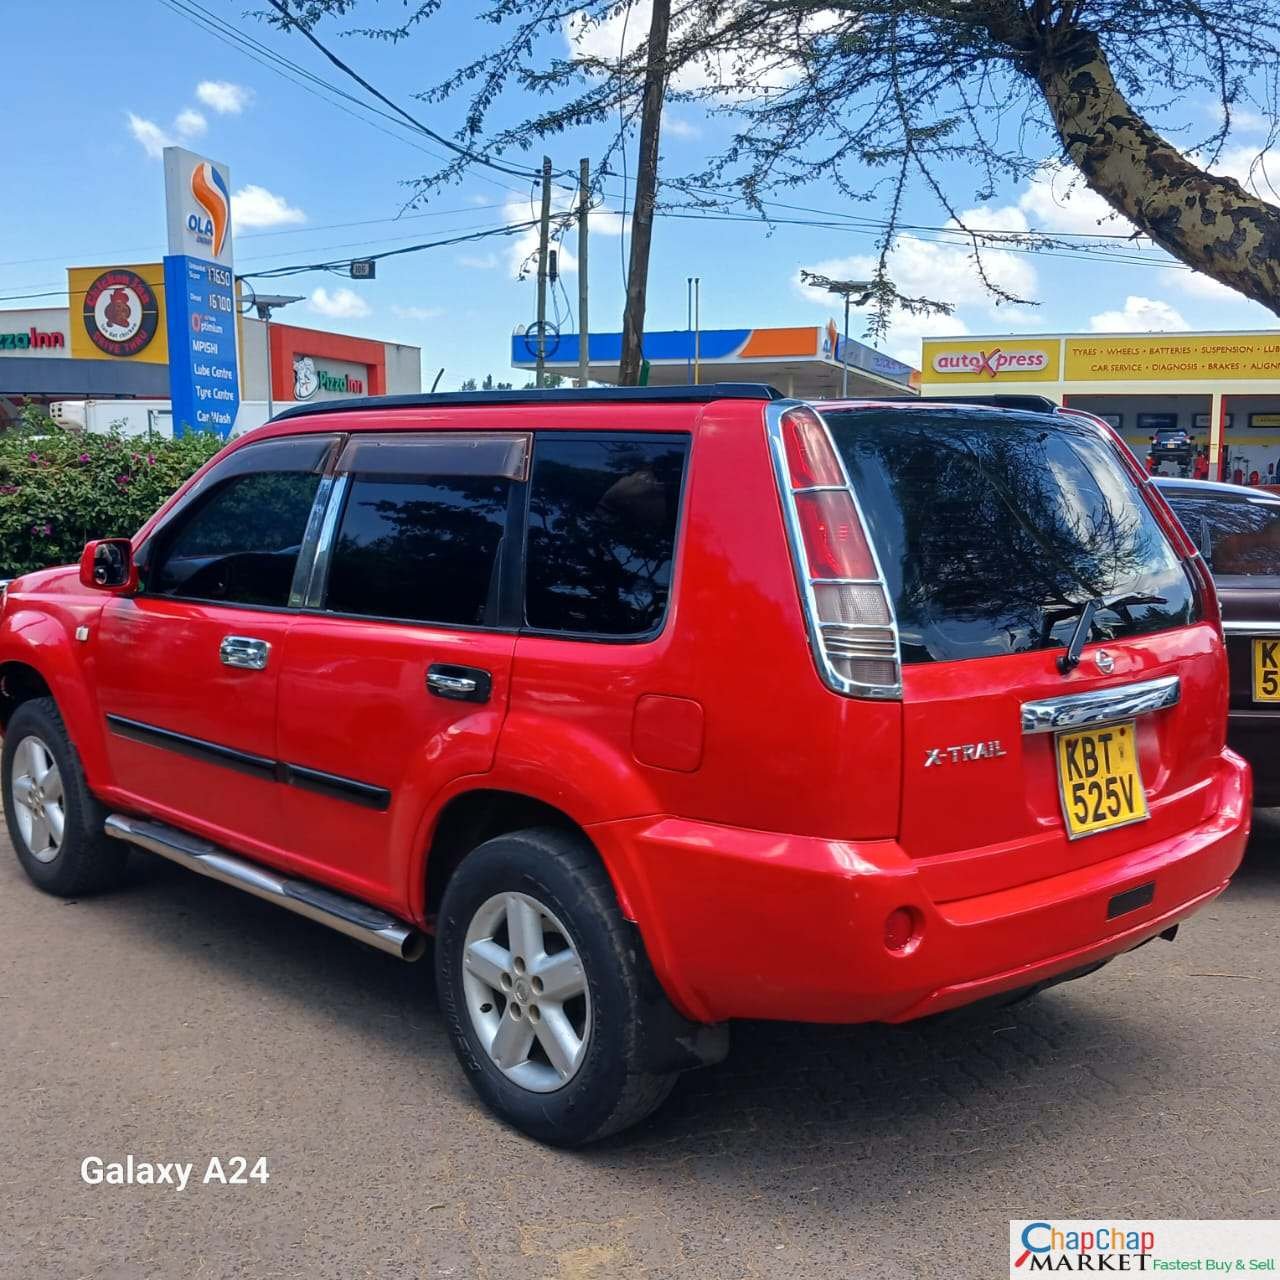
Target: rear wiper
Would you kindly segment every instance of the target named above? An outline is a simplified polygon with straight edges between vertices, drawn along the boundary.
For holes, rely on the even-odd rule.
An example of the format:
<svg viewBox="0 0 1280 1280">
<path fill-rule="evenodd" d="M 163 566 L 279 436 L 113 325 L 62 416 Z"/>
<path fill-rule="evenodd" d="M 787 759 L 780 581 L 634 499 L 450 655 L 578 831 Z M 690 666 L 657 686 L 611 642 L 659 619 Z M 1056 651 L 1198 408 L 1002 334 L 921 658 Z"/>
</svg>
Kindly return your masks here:
<svg viewBox="0 0 1280 1280">
<path fill-rule="evenodd" d="M 1093 598 L 1084 603 L 1080 611 L 1080 615 L 1064 654 L 1058 657 L 1057 664 L 1060 673 L 1065 676 L 1077 667 L 1081 661 L 1082 651 L 1091 631 L 1094 618 L 1099 611 L 1105 607 L 1105 602 L 1100 598 Z"/>
<path fill-rule="evenodd" d="M 1098 612 L 1105 610 L 1127 613 L 1130 607 L 1137 605 L 1167 603 L 1167 598 L 1154 595 L 1130 594 L 1107 599 L 1095 596 L 1079 605 L 1074 605 L 1058 619 L 1063 622 L 1079 610 L 1079 617 L 1066 650 L 1057 660 L 1058 670 L 1066 676 L 1080 664 L 1083 648 L 1091 632 L 1094 619 Z"/>
</svg>

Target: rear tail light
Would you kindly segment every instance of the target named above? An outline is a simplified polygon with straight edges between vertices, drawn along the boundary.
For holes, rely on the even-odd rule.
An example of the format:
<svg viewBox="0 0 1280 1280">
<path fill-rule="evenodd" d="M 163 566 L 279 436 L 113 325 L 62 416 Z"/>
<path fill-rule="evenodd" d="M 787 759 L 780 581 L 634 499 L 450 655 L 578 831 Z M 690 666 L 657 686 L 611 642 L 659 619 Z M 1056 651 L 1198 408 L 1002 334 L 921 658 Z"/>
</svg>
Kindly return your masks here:
<svg viewBox="0 0 1280 1280">
<path fill-rule="evenodd" d="M 1188 533 L 1159 489 L 1118 432 L 1102 418 L 1083 410 L 1062 408 L 1060 414 L 1092 423 L 1103 432 L 1139 491 L 1158 524 L 1185 563 L 1192 578 L 1202 618 L 1222 633 L 1221 612 L 1215 585 L 1196 543 Z"/>
<path fill-rule="evenodd" d="M 820 673 L 828 686 L 845 695 L 892 698 L 901 696 L 900 658 L 897 631 L 884 580 L 847 476 L 819 414 L 806 406 L 768 407 L 771 443 L 811 645 Z"/>
</svg>

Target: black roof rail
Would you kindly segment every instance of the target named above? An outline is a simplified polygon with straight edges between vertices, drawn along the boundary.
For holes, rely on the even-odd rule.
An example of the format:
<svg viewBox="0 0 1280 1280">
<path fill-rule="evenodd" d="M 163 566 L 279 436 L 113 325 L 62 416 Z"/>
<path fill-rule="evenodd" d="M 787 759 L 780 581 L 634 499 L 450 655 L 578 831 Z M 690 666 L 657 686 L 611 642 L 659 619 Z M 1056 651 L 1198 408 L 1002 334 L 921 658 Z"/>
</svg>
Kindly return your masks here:
<svg viewBox="0 0 1280 1280">
<path fill-rule="evenodd" d="M 876 401 L 903 401 L 918 405 L 939 404 L 972 405 L 1030 412 L 1054 412 L 1062 406 L 1047 396 L 1027 394 L 978 393 L 971 395 L 919 396 L 898 396 L 876 397 Z"/>
<path fill-rule="evenodd" d="M 549 388 L 538 390 L 504 390 L 406 394 L 363 397 L 339 401 L 328 400 L 294 405 L 274 415 L 272 422 L 315 413 L 412 408 L 592 403 L 687 403 L 702 404 L 725 399 L 773 401 L 785 398 L 779 390 L 766 384 L 721 382 L 698 385 L 586 388 Z"/>
</svg>

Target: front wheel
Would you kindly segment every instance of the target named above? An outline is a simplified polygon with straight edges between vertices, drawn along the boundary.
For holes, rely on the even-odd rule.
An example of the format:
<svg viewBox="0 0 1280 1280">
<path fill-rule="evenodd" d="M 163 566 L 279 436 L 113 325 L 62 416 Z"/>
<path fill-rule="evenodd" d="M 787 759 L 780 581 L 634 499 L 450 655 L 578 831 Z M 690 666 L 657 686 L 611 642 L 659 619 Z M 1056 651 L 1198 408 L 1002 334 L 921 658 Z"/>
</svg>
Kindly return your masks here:
<svg viewBox="0 0 1280 1280">
<path fill-rule="evenodd" d="M 0 764 L 5 819 L 16 854 L 28 877 L 42 890 L 60 896 L 75 896 L 114 887 L 123 877 L 128 849 L 103 834 L 105 811 L 90 792 L 76 752 L 52 698 L 27 701 L 15 711 L 6 728 Z"/>
<path fill-rule="evenodd" d="M 504 1119 L 536 1139 L 560 1146 L 577 1146 L 605 1137 L 643 1119 L 666 1098 L 676 1074 L 647 1070 L 641 1059 L 643 986 L 647 961 L 617 905 L 612 888 L 592 850 L 579 839 L 554 829 L 537 829 L 494 838 L 470 853 L 450 880 L 440 910 L 436 950 L 437 988 L 455 1050 L 479 1095 Z"/>
</svg>

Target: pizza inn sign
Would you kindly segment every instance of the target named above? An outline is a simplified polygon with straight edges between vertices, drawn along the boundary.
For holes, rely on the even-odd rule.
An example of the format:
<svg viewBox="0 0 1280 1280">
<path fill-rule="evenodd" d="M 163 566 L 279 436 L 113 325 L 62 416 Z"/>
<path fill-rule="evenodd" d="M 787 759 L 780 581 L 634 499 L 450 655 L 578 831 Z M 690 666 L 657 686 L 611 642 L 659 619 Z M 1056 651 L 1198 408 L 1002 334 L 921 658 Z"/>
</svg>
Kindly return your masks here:
<svg viewBox="0 0 1280 1280">
<path fill-rule="evenodd" d="M 316 364 L 314 358 L 307 356 L 299 356 L 294 359 L 295 399 L 308 399 L 320 392 L 336 395 L 364 395 L 364 381 L 347 373 L 328 370 Z"/>
<path fill-rule="evenodd" d="M 59 331 L 40 330 L 34 327 L 18 332 L 0 332 L 0 352 L 64 349 L 66 345 L 66 335 Z"/>
<path fill-rule="evenodd" d="M 978 349 L 940 352 L 933 357 L 932 370 L 941 374 L 997 378 L 1004 373 L 1021 374 L 1043 372 L 1050 364 L 1050 354 L 1045 350 L 1017 350 L 1005 351 L 996 346 L 988 350 Z"/>
</svg>

